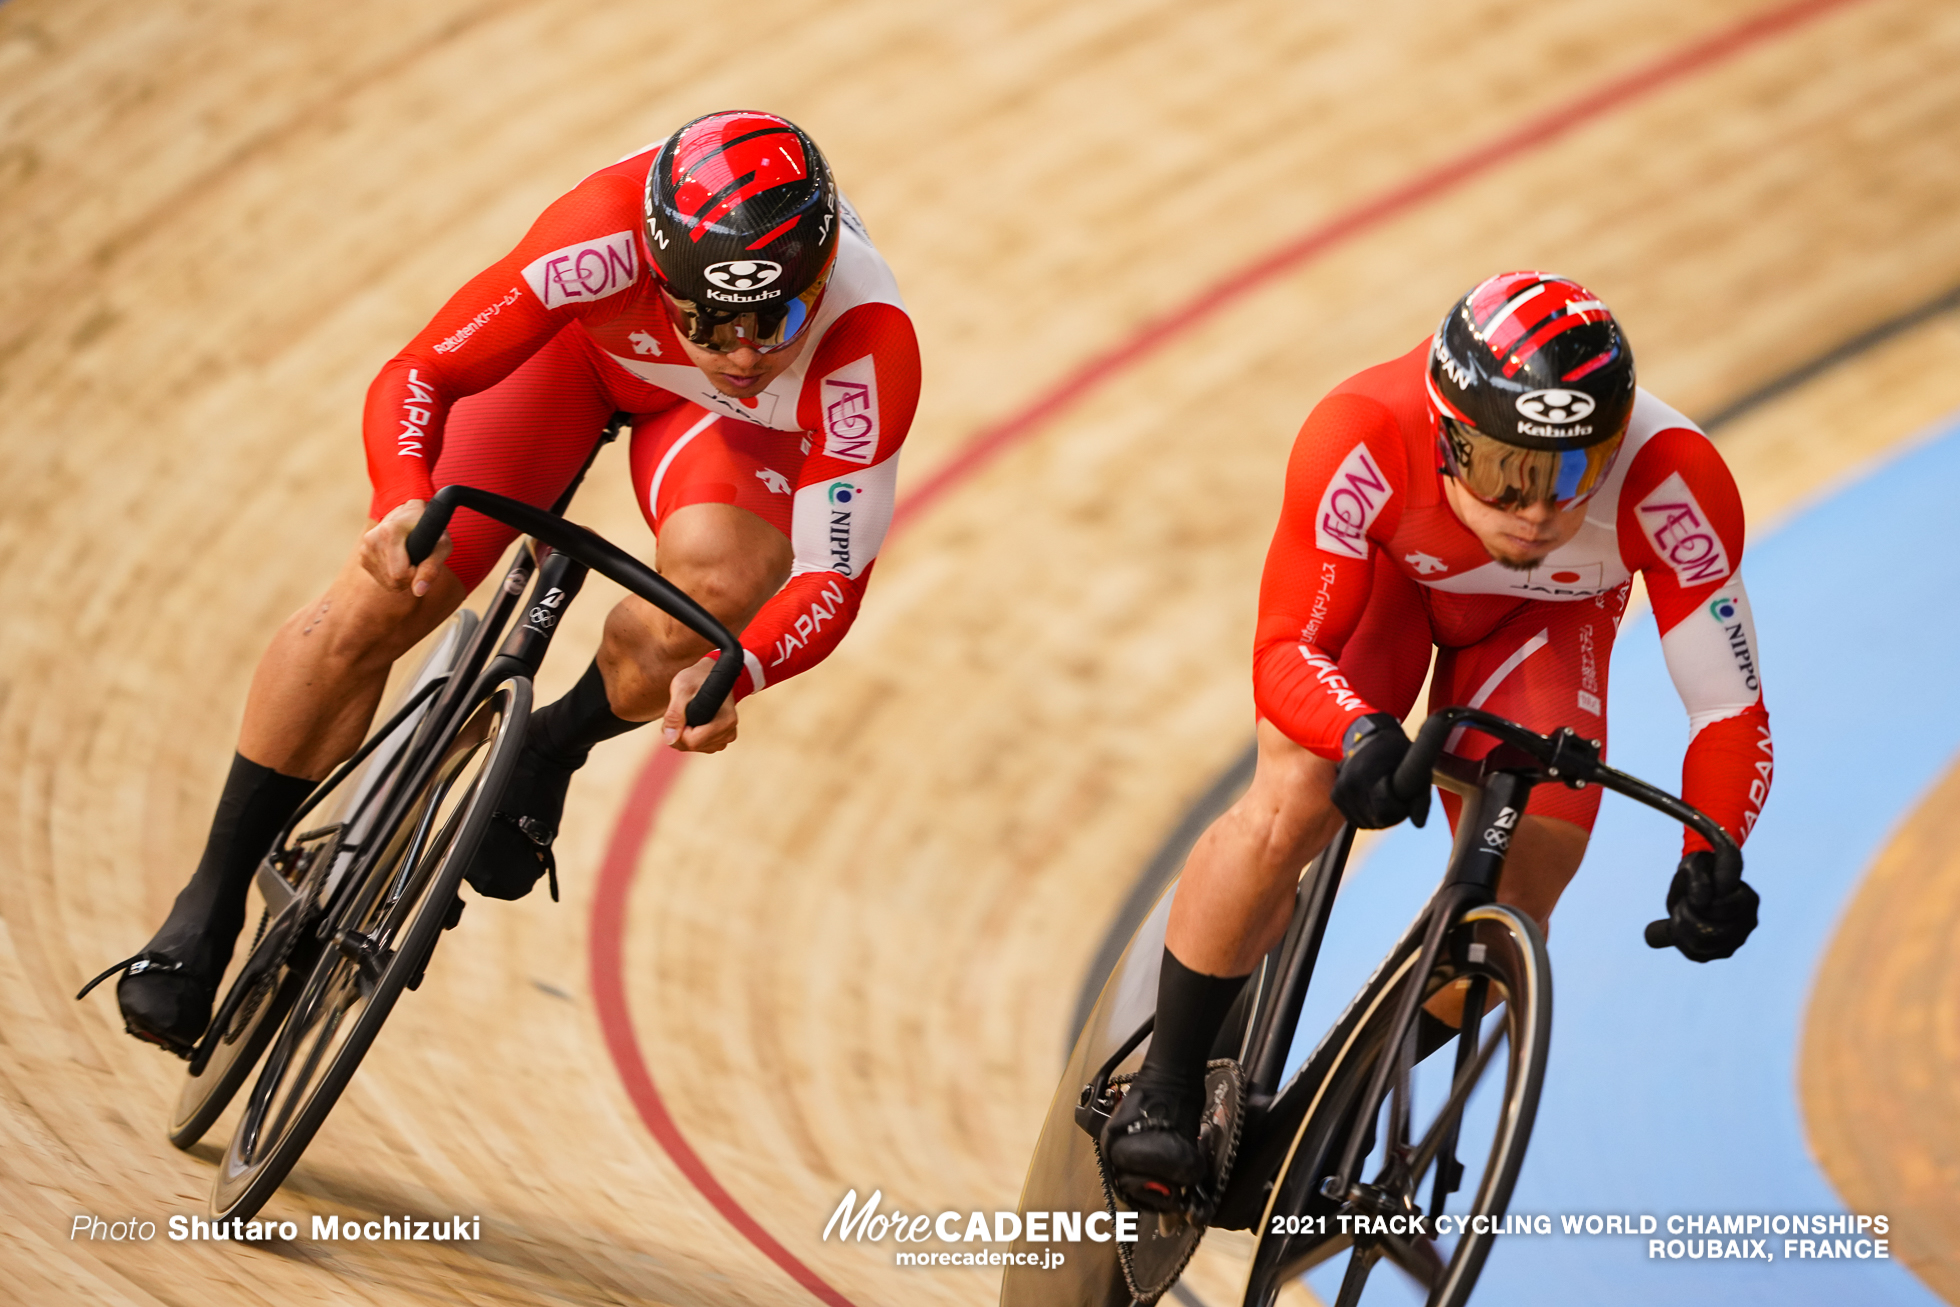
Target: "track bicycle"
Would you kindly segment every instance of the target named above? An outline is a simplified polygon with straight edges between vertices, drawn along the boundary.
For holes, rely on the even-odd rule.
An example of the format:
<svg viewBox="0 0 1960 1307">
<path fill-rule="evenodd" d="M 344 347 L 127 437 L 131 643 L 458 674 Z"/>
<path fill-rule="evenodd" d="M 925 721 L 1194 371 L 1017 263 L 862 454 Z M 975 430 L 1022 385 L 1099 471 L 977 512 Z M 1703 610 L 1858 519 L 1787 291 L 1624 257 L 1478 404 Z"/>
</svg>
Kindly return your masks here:
<svg viewBox="0 0 1960 1307">
<path fill-rule="evenodd" d="M 282 1184 L 349 1082 L 402 991 L 419 987 L 441 933 L 458 925 L 465 904 L 458 892 L 522 749 L 532 701 L 532 681 L 564 614 L 590 572 L 597 571 L 681 622 L 719 649 L 719 661 L 685 711 L 689 726 L 711 721 L 743 667 L 741 645 L 719 621 L 648 566 L 562 516 L 585 473 L 583 469 L 549 512 L 487 491 L 452 484 L 437 491 L 406 543 L 411 564 L 429 557 L 457 508 L 470 509 L 528 534 L 482 617 L 464 609 L 450 619 L 384 723 L 308 797 L 281 832 L 254 875 L 258 928 L 189 1061 L 188 1074 L 167 1128 L 172 1144 L 188 1149 L 206 1133 L 258 1068 L 216 1175 L 210 1207 L 214 1217 L 250 1219 Z M 624 426 L 623 413 L 610 423 L 592 456 Z"/>
<path fill-rule="evenodd" d="M 1367 1300 L 1407 1301 L 1411 1286 L 1430 1307 L 1462 1307 L 1501 1228 L 1529 1139 L 1550 1049 L 1551 973 L 1542 935 L 1533 919 L 1495 900 L 1512 833 L 1536 784 L 1598 785 L 1661 812 L 1700 833 L 1716 851 L 1715 893 L 1729 893 L 1742 876 L 1741 850 L 1717 822 L 1674 796 L 1602 763 L 1599 745 L 1566 727 L 1544 736 L 1477 708 L 1453 707 L 1432 714 L 1419 732 L 1392 783 L 1405 798 L 1434 783 L 1464 798 L 1445 876 L 1422 910 L 1294 1074 L 1285 1078 L 1286 1062 L 1354 836 L 1345 826 L 1302 874 L 1287 932 L 1250 979 L 1212 1048 L 1200 1138 L 1212 1167 L 1185 1213 L 1136 1213 L 1136 1241 L 1072 1242 L 1060 1267 L 1008 1266 L 1002 1283 L 1002 1307 L 1146 1307 L 1171 1290 L 1209 1226 L 1252 1230 L 1255 1240 L 1243 1304 L 1269 1307 L 1291 1279 L 1344 1256 L 1335 1307 L 1360 1304 L 1384 1261 L 1403 1279 Z M 1153 1024 L 1157 977 L 1174 885 L 1133 937 L 1079 1034 L 1036 1146 L 1018 1210 L 1028 1212 L 1123 1212 L 1102 1165 L 1099 1137 L 1140 1061 Z M 1458 730 L 1477 730 L 1500 743 L 1474 764 L 1444 752 Z M 1463 1016 L 1455 1028 L 1426 1013 L 1447 989 L 1461 996 Z M 1670 922 L 1661 919 L 1645 928 L 1650 947 L 1672 946 Z"/>
</svg>

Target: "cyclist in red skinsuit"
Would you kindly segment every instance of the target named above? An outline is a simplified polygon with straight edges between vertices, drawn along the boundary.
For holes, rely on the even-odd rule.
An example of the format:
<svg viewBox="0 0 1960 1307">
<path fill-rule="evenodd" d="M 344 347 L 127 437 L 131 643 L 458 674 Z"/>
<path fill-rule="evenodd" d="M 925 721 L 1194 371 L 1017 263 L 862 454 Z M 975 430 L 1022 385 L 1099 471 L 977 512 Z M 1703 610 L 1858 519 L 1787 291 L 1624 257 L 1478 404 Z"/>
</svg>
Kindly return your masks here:
<svg viewBox="0 0 1960 1307">
<path fill-rule="evenodd" d="M 732 502 L 761 517 L 796 548 L 790 583 L 767 601 L 744 634 L 748 669 L 736 684 L 735 699 L 821 662 L 850 626 L 891 513 L 898 452 L 916 406 L 919 382 L 916 340 L 889 270 L 841 196 L 836 264 L 809 329 L 810 343 L 787 369 L 750 393 L 728 394 L 685 354 L 649 257 L 640 210 L 657 144 L 594 174 L 544 212 L 515 250 L 466 284 L 406 349 L 387 364 L 368 391 L 364 428 L 376 520 L 457 480 L 547 505 L 589 454 L 598 429 L 616 409 L 634 414 L 631 465 L 638 501 L 656 533 L 666 514 L 694 502 Z M 459 514 L 447 567 L 471 588 L 495 562 L 515 533 L 465 510 Z"/>
<path fill-rule="evenodd" d="M 1401 727 L 1436 656 L 1429 706 L 1478 705 L 1544 733 L 1568 724 L 1604 742 L 1609 656 L 1635 573 L 1643 577 L 1657 616 L 1664 655 L 1690 720 L 1682 794 L 1742 841 L 1758 818 L 1772 778 L 1773 755 L 1747 594 L 1742 582 L 1743 514 L 1734 481 L 1715 448 L 1690 421 L 1634 385 L 1631 354 L 1605 306 L 1576 283 L 1533 272 L 1492 277 L 1458 302 L 1431 341 L 1339 384 L 1307 417 L 1289 460 L 1284 504 L 1263 575 L 1254 656 L 1260 763 L 1251 789 L 1193 848 L 1168 924 L 1155 1030 L 1143 1069 L 1106 1129 L 1103 1145 L 1120 1189 L 1138 1205 L 1173 1209 L 1200 1172 L 1195 1111 L 1212 1037 L 1248 973 L 1284 931 L 1299 871 L 1347 819 L 1359 826 L 1391 826 L 1408 813 L 1385 780 L 1409 745 Z M 1584 854 L 1600 791 L 1536 787 L 1512 843 L 1499 898 L 1545 922 Z M 1668 903 L 1681 951 L 1699 962 L 1732 954 L 1756 923 L 1755 893 L 1747 887 L 1711 903 L 1711 854 L 1692 831 Z M 1475 758 L 1495 746 L 1486 736 L 1460 733 L 1457 752 Z M 1448 1000 L 1431 1003 L 1425 1021 L 1455 1022 Z M 1442 795 L 1453 825 L 1461 801 Z"/>
<path fill-rule="evenodd" d="M 630 466 L 637 499 L 657 538 L 656 567 L 742 637 L 745 668 L 715 720 L 688 728 L 680 713 L 713 664 L 698 636 L 631 596 L 610 614 L 599 655 L 570 694 L 534 713 L 523 752 L 469 881 L 489 897 L 521 897 L 552 864 L 550 850 L 570 777 L 594 744 L 658 717 L 674 749 L 716 752 L 735 738 L 738 700 L 821 662 L 852 624 L 892 514 L 898 455 L 916 408 L 920 376 L 916 339 L 891 275 L 806 134 L 774 114 L 731 112 L 698 118 L 666 140 L 593 174 L 546 210 L 514 250 L 464 286 L 369 387 L 364 424 L 375 521 L 324 596 L 283 625 L 257 668 L 235 757 L 202 860 L 162 928 L 125 971 L 117 992 L 130 1033 L 182 1052 L 200 1035 L 243 917 L 245 890 L 259 858 L 297 804 L 364 736 L 393 661 L 445 619 L 494 564 L 515 533 L 462 509 L 433 557 L 411 568 L 403 544 L 435 487 L 460 482 L 549 507 L 583 466 L 613 412 L 631 414 Z"/>
<path fill-rule="evenodd" d="M 1253 688 L 1260 714 L 1310 753 L 1338 762 L 1346 728 L 1372 711 L 1408 716 L 1436 646 L 1430 711 L 1453 704 L 1482 705 L 1542 732 L 1567 724 L 1604 741 L 1607 666 L 1633 574 L 1642 575 L 1660 627 L 1664 653 L 1691 721 L 1682 795 L 1742 840 L 1753 825 L 1769 788 L 1770 736 L 1755 663 L 1753 623 L 1739 572 L 1744 520 L 1734 480 L 1714 447 L 1688 419 L 1641 391 L 1616 468 L 1586 506 L 1576 537 L 1526 572 L 1494 561 L 1447 504 L 1425 384 L 1428 343 L 1337 386 L 1304 424 L 1288 469 L 1286 500 L 1262 581 Z M 1527 811 L 1555 816 L 1590 831 L 1602 792 L 1544 785 L 1534 791 Z M 1367 524 L 1354 536 L 1338 515 L 1352 503 Z M 1466 736 L 1463 751 L 1475 757 L 1493 746 L 1487 736 Z M 1542 919 L 1549 915 L 1556 892 L 1527 905 Z M 1330 533 L 1316 520 L 1332 517 L 1342 531 Z M 1688 830 L 1687 850 L 1708 847 Z M 1454 819 L 1457 795 L 1442 793 Z"/>
</svg>

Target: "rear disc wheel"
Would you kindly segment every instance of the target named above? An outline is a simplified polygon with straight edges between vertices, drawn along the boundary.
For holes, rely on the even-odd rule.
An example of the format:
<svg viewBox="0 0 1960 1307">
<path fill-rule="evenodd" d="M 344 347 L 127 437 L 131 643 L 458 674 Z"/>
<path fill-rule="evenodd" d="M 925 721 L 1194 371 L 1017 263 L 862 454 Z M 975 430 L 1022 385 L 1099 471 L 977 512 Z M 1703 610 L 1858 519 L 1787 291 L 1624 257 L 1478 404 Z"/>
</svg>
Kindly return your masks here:
<svg viewBox="0 0 1960 1307">
<path fill-rule="evenodd" d="M 336 910 L 322 923 L 316 958 L 275 1036 L 217 1174 L 211 1206 L 214 1217 L 250 1219 L 284 1180 L 348 1083 L 404 986 L 418 977 L 451 912 L 463 874 L 474 854 L 514 767 L 531 701 L 530 680 L 518 676 L 500 683 L 463 723 L 361 879 L 343 889 Z"/>
<path fill-rule="evenodd" d="M 377 742 L 368 759 L 322 795 L 316 790 L 294 832 L 262 862 L 248 891 L 246 920 L 258 920 L 251 947 L 231 967 L 208 1033 L 200 1042 L 167 1124 L 167 1138 L 179 1149 L 190 1149 L 214 1125 L 248 1077 L 302 989 L 318 955 L 314 932 L 336 863 L 343 860 L 347 817 L 387 774 L 428 710 L 425 705 L 396 725 L 388 738 Z M 453 671 L 477 626 L 478 616 L 465 608 L 453 616 L 387 711 L 387 718 L 431 681 Z"/>
</svg>

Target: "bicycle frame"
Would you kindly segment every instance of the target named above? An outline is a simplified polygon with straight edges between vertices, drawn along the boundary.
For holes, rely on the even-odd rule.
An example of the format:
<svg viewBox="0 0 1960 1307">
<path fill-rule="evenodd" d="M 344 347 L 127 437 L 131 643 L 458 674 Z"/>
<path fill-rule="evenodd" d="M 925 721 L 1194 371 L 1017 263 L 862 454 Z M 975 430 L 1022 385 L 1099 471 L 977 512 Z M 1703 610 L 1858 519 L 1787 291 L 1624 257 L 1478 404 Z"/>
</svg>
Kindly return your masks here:
<svg viewBox="0 0 1960 1307">
<path fill-rule="evenodd" d="M 1377 1005 L 1391 986 L 1400 986 L 1382 1057 L 1377 1059 L 1334 1168 L 1317 1187 L 1322 1198 L 1345 1203 L 1359 1196 L 1358 1170 L 1382 1104 L 1396 1094 L 1395 1108 L 1406 1120 L 1406 1091 L 1416 1054 L 1412 1032 L 1423 996 L 1420 980 L 1433 972 L 1455 925 L 1495 900 L 1511 839 L 1535 785 L 1555 780 L 1576 788 L 1594 783 L 1661 811 L 1700 832 L 1716 852 L 1718 885 L 1732 885 L 1741 873 L 1740 850 L 1716 822 L 1678 799 L 1601 762 L 1598 745 L 1566 728 L 1544 737 L 1480 710 L 1453 707 L 1428 719 L 1394 781 L 1403 796 L 1432 781 L 1464 799 L 1445 876 L 1415 920 L 1284 1089 L 1271 1088 L 1280 1072 L 1351 842 L 1339 837 L 1304 875 L 1286 938 L 1262 968 L 1260 991 L 1247 1026 L 1243 1063 L 1251 1069 L 1246 1142 L 1220 1214 L 1245 1215 L 1258 1199 L 1257 1238 L 1265 1242 L 1273 1210 L 1320 1084 L 1362 1012 Z M 1455 1093 L 1464 1093 L 1495 1042 L 1478 1050 L 1474 1036 L 1487 997 L 1481 979 L 1467 993 L 1452 1074 Z M 1431 1204 L 1434 1216 L 1460 1176 L 1453 1126 L 1436 1144 L 1438 1164 Z M 1441 757 L 1447 743 L 1461 726 L 1495 737 L 1500 745 L 1477 764 Z"/>
<path fill-rule="evenodd" d="M 418 712 L 422 714 L 408 739 L 385 758 L 382 773 L 367 785 L 355 836 L 334 849 L 322 883 L 291 886 L 268 861 L 260 866 L 257 880 L 275 919 L 304 896 L 315 908 L 306 914 L 319 938 L 334 939 L 341 923 L 361 918 L 376 897 L 391 888 L 368 874 L 387 841 L 369 841 L 369 831 L 393 832 L 433 771 L 460 717 L 472 710 L 492 688 L 511 676 L 534 677 L 550 644 L 560 615 L 595 569 L 672 616 L 718 647 L 719 663 L 685 711 L 690 726 L 712 720 L 744 665 L 741 644 L 718 620 L 655 571 L 602 538 L 562 517 L 598 452 L 626 426 L 628 414 L 616 413 L 557 502 L 548 511 L 493 493 L 455 484 L 439 489 L 405 544 L 411 563 L 418 564 L 433 551 L 456 508 L 467 507 L 529 534 L 451 671 L 412 694 L 390 720 L 320 784 L 283 827 L 272 847 L 284 848 L 306 816 Z M 230 1001 L 191 1053 L 192 1074 L 199 1072 L 228 1025 Z M 530 598 L 522 604 L 523 618 L 499 647 L 527 585 L 535 579 Z"/>
<path fill-rule="evenodd" d="M 1443 880 L 1393 949 L 1290 1080 L 1279 1084 L 1353 842 L 1353 831 L 1345 826 L 1302 874 L 1287 931 L 1253 976 L 1237 1055 L 1246 1075 L 1245 1117 L 1239 1155 L 1211 1223 L 1240 1229 L 1262 1223 L 1285 1166 L 1327 1064 L 1361 1011 L 1376 1002 L 1385 986 L 1408 974 L 1427 976 L 1437 962 L 1452 924 L 1495 899 L 1513 832 L 1535 786 L 1552 780 L 1577 788 L 1594 783 L 1658 810 L 1698 831 L 1716 851 L 1718 885 L 1726 891 L 1741 875 L 1741 856 L 1732 838 L 1712 819 L 1664 791 L 1603 764 L 1598 745 L 1565 728 L 1546 737 L 1479 709 L 1458 707 L 1441 710 L 1426 721 L 1393 780 L 1404 798 L 1433 783 L 1464 797 L 1464 806 Z M 1423 997 L 1413 983 L 1398 998 L 1390 1039 L 1398 1054 L 1379 1061 L 1356 1120 L 1371 1121 L 1393 1086 L 1404 1080 L 1412 1054 L 1408 1037 Z M 1100 1131 L 1110 1078 L 1150 1032 L 1155 1018 L 1149 1018 L 1115 1049 L 1085 1088 L 1075 1118 L 1093 1136 Z M 1459 727 L 1497 738 L 1500 746 L 1478 764 L 1442 756 Z M 1354 1181 L 1366 1128 L 1354 1130 L 1327 1188 L 1344 1194 Z M 1457 1070 L 1460 1074 L 1475 1050 L 1459 1039 Z"/>
</svg>

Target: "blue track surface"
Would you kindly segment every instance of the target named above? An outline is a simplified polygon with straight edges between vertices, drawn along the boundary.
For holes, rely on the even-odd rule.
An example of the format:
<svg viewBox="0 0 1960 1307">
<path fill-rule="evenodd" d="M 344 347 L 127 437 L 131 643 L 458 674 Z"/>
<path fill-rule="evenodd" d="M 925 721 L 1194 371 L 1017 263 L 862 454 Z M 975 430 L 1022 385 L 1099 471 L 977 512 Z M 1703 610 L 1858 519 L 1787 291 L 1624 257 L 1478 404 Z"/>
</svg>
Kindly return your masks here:
<svg viewBox="0 0 1960 1307">
<path fill-rule="evenodd" d="M 1839 1213 L 1845 1210 L 1807 1148 L 1795 1083 L 1799 1030 L 1818 963 L 1863 871 L 1960 747 L 1960 679 L 1949 674 L 1960 639 L 1960 578 L 1947 537 L 1960 497 L 1960 424 L 1950 421 L 1933 439 L 1850 485 L 1751 548 L 1745 563 L 1777 749 L 1776 787 L 1746 852 L 1747 876 L 1763 895 L 1762 928 L 1737 958 L 1704 966 L 1644 947 L 1639 930 L 1659 912 L 1680 845 L 1679 827 L 1609 794 L 1585 866 L 1558 909 L 1552 942 L 1556 1003 L 1549 1079 L 1512 1212 L 1569 1214 L 1693 1215 Z M 1932 1305 L 1940 1301 L 1898 1262 L 1784 1260 L 1782 1238 L 1768 1240 L 1777 1261 L 1650 1261 L 1645 1238 L 1558 1236 L 1500 1238 L 1477 1291 L 1479 1302 L 1602 1306 L 1652 1303 Z M 1448 851 L 1443 822 L 1395 832 L 1359 870 L 1337 908 L 1301 1031 L 1319 1032 L 1431 889 Z M 1686 728 L 1648 613 L 1624 629 L 1611 667 L 1611 757 L 1617 767 L 1674 789 Z M 1899 1130 L 1952 1129 L 1952 1123 L 1899 1122 Z M 1313 1283 L 1330 1302 L 1337 1283 Z"/>
</svg>

